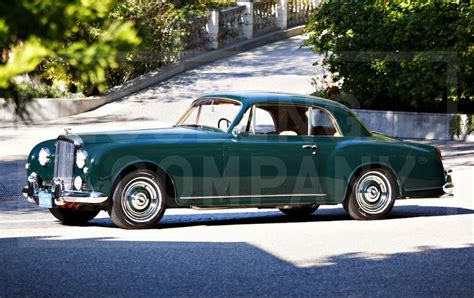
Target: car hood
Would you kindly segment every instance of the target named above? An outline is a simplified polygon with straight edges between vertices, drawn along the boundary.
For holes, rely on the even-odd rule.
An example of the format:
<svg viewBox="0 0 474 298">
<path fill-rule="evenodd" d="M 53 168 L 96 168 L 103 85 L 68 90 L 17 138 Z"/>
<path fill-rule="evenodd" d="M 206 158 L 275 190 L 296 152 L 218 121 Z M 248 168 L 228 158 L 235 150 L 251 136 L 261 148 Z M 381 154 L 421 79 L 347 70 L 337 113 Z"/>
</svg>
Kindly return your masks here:
<svg viewBox="0 0 474 298">
<path fill-rule="evenodd" d="M 89 133 L 84 133 L 61 135 L 60 138 L 74 141 L 77 145 L 84 144 L 94 144 L 116 142 L 148 141 L 169 139 L 200 138 L 205 138 L 214 136 L 218 134 L 224 134 L 224 132 L 219 132 L 211 130 L 183 127 L 171 127 L 173 128 L 152 129 L 130 130 L 112 131 Z"/>
</svg>

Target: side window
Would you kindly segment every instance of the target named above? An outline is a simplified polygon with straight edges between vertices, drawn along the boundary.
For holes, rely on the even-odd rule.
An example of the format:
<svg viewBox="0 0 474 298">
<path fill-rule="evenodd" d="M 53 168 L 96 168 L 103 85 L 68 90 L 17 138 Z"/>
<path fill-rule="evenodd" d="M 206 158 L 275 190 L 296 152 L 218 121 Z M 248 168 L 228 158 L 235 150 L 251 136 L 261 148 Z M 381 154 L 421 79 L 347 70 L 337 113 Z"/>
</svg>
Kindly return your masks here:
<svg viewBox="0 0 474 298">
<path fill-rule="evenodd" d="M 267 111 L 263 109 L 253 106 L 248 109 L 237 126 L 233 130 L 239 133 L 260 134 L 275 134 L 276 129 L 274 120 L 271 114 Z"/>
<path fill-rule="evenodd" d="M 285 103 L 281 104 L 273 103 L 265 103 L 250 107 L 246 112 L 239 123 L 234 129 L 235 132 L 242 134 L 262 134 L 271 135 L 294 136 L 305 136 L 309 135 L 318 136 L 341 136 L 333 118 L 328 112 L 317 107 L 313 107 L 306 105 L 289 104 Z"/>
<path fill-rule="evenodd" d="M 340 135 L 334 124 L 333 120 L 326 111 L 317 108 L 313 108 L 311 112 L 312 126 L 312 135 L 317 136 L 340 136 Z"/>
<path fill-rule="evenodd" d="M 274 134 L 276 130 L 274 120 L 271 114 L 267 111 L 257 107 L 255 109 L 255 134 Z"/>
</svg>

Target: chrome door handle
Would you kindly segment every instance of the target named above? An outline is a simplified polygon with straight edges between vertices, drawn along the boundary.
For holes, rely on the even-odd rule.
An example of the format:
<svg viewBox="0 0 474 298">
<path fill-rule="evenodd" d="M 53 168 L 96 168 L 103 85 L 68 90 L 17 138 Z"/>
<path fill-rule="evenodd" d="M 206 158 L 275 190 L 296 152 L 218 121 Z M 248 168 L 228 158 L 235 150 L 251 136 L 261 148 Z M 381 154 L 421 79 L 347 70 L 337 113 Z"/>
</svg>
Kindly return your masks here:
<svg viewBox="0 0 474 298">
<path fill-rule="evenodd" d="M 313 144 L 309 144 L 307 145 L 303 145 L 302 148 L 304 149 L 308 149 L 312 150 L 312 154 L 315 155 L 318 153 L 316 152 L 320 149 L 316 146 L 318 145 Z"/>
</svg>

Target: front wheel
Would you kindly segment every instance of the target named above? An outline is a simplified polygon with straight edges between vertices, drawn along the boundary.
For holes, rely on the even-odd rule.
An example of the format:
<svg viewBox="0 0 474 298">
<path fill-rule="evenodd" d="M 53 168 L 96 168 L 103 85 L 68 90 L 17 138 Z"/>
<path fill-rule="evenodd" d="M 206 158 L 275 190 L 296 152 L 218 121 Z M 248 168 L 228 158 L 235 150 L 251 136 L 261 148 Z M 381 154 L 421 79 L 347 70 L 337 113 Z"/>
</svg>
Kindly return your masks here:
<svg viewBox="0 0 474 298">
<path fill-rule="evenodd" d="M 89 221 L 96 217 L 100 210 L 81 210 L 69 209 L 51 208 L 49 210 L 52 215 L 65 225 L 84 225 Z"/>
<path fill-rule="evenodd" d="M 371 169 L 362 172 L 355 180 L 351 187 L 350 193 L 343 204 L 346 211 L 353 219 L 360 220 L 366 220 L 381 219 L 385 218 L 392 209 L 398 193 L 396 181 L 390 173 L 383 169 Z"/>
<path fill-rule="evenodd" d="M 147 170 L 139 170 L 129 174 L 120 180 L 113 194 L 113 201 L 109 213 L 113 222 L 118 226 L 125 229 L 141 229 L 153 227 L 160 220 L 163 215 L 165 210 L 164 199 L 165 192 L 163 184 L 157 175 L 151 171 Z"/>
</svg>

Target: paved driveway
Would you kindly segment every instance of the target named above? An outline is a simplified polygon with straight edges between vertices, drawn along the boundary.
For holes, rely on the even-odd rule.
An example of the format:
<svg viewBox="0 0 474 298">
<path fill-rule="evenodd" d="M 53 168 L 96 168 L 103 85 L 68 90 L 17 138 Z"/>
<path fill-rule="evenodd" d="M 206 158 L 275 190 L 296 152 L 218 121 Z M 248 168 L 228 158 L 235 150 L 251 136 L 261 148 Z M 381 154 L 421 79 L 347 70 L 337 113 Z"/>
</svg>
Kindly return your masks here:
<svg viewBox="0 0 474 298">
<path fill-rule="evenodd" d="M 398 201 L 389 220 L 367 222 L 350 220 L 340 206 L 323 207 L 307 220 L 292 220 L 275 210 L 244 209 L 204 211 L 169 209 L 156 229 L 140 231 L 128 231 L 115 228 L 105 212 L 85 227 L 68 227 L 60 225 L 49 213 L 22 200 L 0 199 L 0 296 L 25 295 L 43 296 L 50 295 L 87 296 L 91 295 L 144 296 L 148 295 L 199 296 L 277 296 L 387 295 L 474 296 L 473 252 L 474 194 L 474 145 L 452 142 L 434 142 L 444 150 L 446 165 L 453 168 L 453 177 L 456 187 L 454 197 L 448 198 Z M 162 126 L 174 121 L 192 99 L 204 92 L 229 89 L 258 89 L 311 93 L 311 78 L 316 71 L 310 64 L 315 58 L 307 49 L 298 49 L 302 38 L 294 38 L 257 49 L 186 73 L 167 82 L 91 112 L 29 127 L 1 122 L 0 149 L 0 184 L 0 196 L 10 193 L 16 194 L 25 181 L 23 164 L 30 148 L 40 140 L 57 137 L 64 126 L 73 127 L 74 131 L 99 130 Z"/>
<path fill-rule="evenodd" d="M 380 221 L 351 221 L 341 207 L 323 207 L 308 219 L 292 220 L 275 210 L 242 209 L 205 211 L 171 209 L 167 211 L 160 224 L 151 230 L 131 231 L 116 228 L 104 212 L 85 227 L 67 227 L 61 225 L 46 211 L 22 201 L 0 201 L 0 257 L 2 264 L 0 275 L 0 295 L 63 295 L 78 296 L 93 295 L 144 296 L 148 295 L 191 296 L 276 296 L 389 295 L 474 296 L 473 235 L 474 212 L 473 199 L 474 167 L 460 164 L 454 166 L 455 197 L 436 199 L 404 200 L 397 203 L 389 219 Z M 459 156 L 447 160 L 453 165 L 457 163 Z"/>
</svg>

